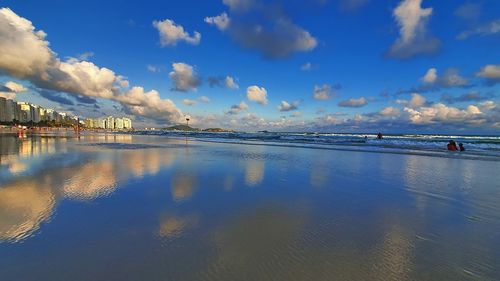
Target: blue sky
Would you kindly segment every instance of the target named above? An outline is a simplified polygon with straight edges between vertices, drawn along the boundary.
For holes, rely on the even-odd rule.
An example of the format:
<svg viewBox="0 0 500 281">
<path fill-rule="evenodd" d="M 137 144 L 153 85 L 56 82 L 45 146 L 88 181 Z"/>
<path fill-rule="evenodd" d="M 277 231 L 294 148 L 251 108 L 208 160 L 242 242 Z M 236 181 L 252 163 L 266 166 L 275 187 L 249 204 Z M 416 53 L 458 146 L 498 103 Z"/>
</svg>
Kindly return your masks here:
<svg viewBox="0 0 500 281">
<path fill-rule="evenodd" d="M 500 1 L 356 0 L 262 1 L 254 0 L 180 1 L 144 1 L 2 1 L 3 10 L 0 14 L 0 38 L 14 38 L 11 43 L 0 43 L 4 63 L 0 63 L 0 86 L 10 81 L 24 86 L 23 91 L 16 91 L 4 85 L 0 92 L 18 100 L 28 101 L 86 117 L 98 117 L 106 115 L 128 115 L 134 119 L 136 126 L 160 126 L 182 122 L 185 115 L 190 115 L 197 127 L 224 127 L 245 130 L 369 131 L 408 132 L 426 132 L 497 133 L 500 125 L 498 92 L 500 88 Z M 24 27 L 21 18 L 30 21 L 33 29 Z M 25 43 L 33 41 L 36 48 L 28 48 Z M 223 12 L 229 21 L 224 24 L 221 20 Z M 47 36 L 35 35 L 41 29 Z M 103 67 L 113 73 L 102 72 Z"/>
</svg>

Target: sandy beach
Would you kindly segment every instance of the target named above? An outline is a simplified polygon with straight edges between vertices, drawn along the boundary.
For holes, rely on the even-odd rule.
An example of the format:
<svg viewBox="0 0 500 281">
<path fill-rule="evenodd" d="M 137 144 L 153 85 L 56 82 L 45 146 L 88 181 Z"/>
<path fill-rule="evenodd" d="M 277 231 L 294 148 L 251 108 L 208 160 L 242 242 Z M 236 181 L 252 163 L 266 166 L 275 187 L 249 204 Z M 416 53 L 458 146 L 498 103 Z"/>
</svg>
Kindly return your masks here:
<svg viewBox="0 0 500 281">
<path fill-rule="evenodd" d="M 0 136 L 0 275 L 2 280 L 342 280 L 496 280 L 500 274 L 500 188 L 500 162 L 397 153 L 374 153 L 279 146 L 208 142 L 188 138 L 116 134 L 84 135 L 79 137 L 41 136 Z"/>
</svg>

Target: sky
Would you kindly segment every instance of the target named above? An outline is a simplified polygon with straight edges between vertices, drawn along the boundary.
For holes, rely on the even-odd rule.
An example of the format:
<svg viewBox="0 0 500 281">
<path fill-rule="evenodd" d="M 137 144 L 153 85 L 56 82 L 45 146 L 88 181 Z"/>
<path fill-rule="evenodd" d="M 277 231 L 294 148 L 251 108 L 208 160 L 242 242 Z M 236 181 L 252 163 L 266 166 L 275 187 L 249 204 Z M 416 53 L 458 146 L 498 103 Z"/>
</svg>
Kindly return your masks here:
<svg viewBox="0 0 500 281">
<path fill-rule="evenodd" d="M 240 130 L 351 132 L 493 134 L 498 135 L 500 125 L 500 0 L 471 0 L 286 0 L 126 1 L 17 1 L 3 0 L 0 4 L 0 96 L 33 103 L 85 118 L 96 118 L 110 115 L 131 117 L 135 127 L 164 127 L 185 122 L 186 115 L 193 126 L 201 128 L 218 127 Z"/>
</svg>

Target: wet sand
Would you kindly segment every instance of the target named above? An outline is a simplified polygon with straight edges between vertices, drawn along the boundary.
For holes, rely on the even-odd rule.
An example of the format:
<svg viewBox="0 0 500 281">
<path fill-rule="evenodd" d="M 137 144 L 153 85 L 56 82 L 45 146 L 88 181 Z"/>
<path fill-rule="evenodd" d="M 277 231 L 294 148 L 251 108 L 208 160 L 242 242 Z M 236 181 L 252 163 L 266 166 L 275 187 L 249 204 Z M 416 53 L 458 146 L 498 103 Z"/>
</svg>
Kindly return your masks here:
<svg viewBox="0 0 500 281">
<path fill-rule="evenodd" d="M 498 280 L 500 274 L 500 162 L 406 154 L 374 153 L 290 147 L 203 142 L 179 138 L 121 135 L 83 135 L 79 138 L 48 136 L 0 136 L 0 280 L 246 280 Z"/>
</svg>

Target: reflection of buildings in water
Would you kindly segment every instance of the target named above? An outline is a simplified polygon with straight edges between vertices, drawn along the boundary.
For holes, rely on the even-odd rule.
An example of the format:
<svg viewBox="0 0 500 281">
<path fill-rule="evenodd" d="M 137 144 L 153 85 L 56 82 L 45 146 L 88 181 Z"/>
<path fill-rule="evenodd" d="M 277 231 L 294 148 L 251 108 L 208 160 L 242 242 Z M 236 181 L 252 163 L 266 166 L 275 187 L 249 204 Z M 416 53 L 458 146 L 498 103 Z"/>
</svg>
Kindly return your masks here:
<svg viewBox="0 0 500 281">
<path fill-rule="evenodd" d="M 183 201 L 189 199 L 193 194 L 195 189 L 196 181 L 196 175 L 192 174 L 188 174 L 188 173 L 183 171 L 178 173 L 174 174 L 171 184 L 171 193 L 174 201 Z"/>
<path fill-rule="evenodd" d="M 53 192 L 46 181 L 48 179 L 30 179 L 32 180 L 18 181 L 5 185 L 0 188 L 0 240 L 11 241 L 16 242 L 24 239 L 28 237 L 37 230 L 42 222 L 48 220 L 53 212 L 56 200 Z"/>
<path fill-rule="evenodd" d="M 80 140 L 86 142 L 91 141 L 108 142 L 115 143 L 113 142 L 132 143 L 133 141 L 133 135 L 127 134 L 112 134 L 103 133 L 99 134 L 84 134 L 80 135 Z"/>
<path fill-rule="evenodd" d="M 262 182 L 262 181 L 264 177 L 264 170 L 265 166 L 264 161 L 256 160 L 248 160 L 247 163 L 245 177 L 245 183 L 249 186 L 254 186 Z"/>
<path fill-rule="evenodd" d="M 158 235 L 162 237 L 169 237 L 167 238 L 177 237 L 181 236 L 183 232 L 187 228 L 192 227 L 197 224 L 198 220 L 197 217 L 192 216 L 190 217 L 182 217 L 169 216 L 162 218 L 160 222 L 160 226 L 158 231 Z"/>
<path fill-rule="evenodd" d="M 10 136 L 8 137 L 0 137 L 0 165 L 6 166 L 8 171 L 12 174 L 19 174 L 28 170 L 29 166 L 26 162 L 31 158 L 49 154 L 54 154 L 56 151 L 56 142 L 54 138 L 42 137 L 18 138 Z"/>
</svg>

